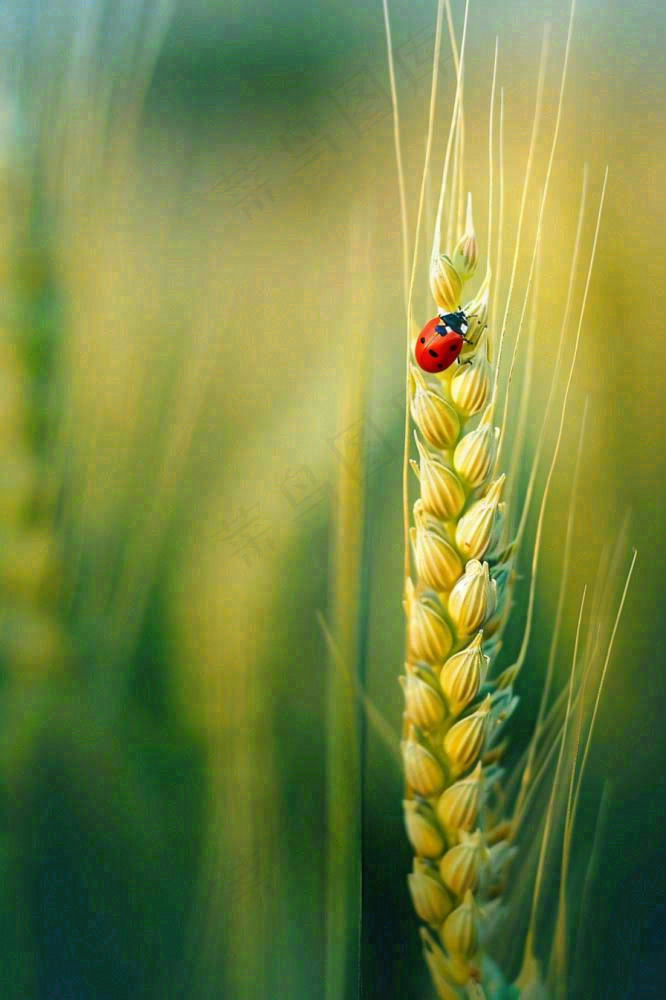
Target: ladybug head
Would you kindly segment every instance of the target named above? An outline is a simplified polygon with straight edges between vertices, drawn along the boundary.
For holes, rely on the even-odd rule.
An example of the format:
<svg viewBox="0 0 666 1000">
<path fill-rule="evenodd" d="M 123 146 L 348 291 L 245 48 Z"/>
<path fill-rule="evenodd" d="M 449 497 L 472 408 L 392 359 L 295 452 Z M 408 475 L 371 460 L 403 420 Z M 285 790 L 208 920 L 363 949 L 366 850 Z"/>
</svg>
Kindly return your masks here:
<svg viewBox="0 0 666 1000">
<path fill-rule="evenodd" d="M 452 330 L 460 334 L 464 337 L 468 329 L 468 321 L 465 313 L 463 309 L 460 309 L 454 312 L 445 314 L 441 317 L 443 323 Z"/>
<path fill-rule="evenodd" d="M 458 329 L 463 335 L 467 333 L 468 328 L 469 324 L 465 313 L 463 310 L 459 310 L 456 314 L 458 321 Z"/>
</svg>

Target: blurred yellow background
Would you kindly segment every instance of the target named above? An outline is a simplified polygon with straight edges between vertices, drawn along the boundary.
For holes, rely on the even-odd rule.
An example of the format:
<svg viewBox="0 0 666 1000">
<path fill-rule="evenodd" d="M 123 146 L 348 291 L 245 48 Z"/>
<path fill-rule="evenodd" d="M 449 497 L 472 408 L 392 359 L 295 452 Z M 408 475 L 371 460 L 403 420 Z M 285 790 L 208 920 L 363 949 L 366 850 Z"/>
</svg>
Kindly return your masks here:
<svg viewBox="0 0 666 1000">
<path fill-rule="evenodd" d="M 327 648 L 315 615 L 328 607 L 331 503 L 336 481 L 366 443 L 362 668 L 371 700 L 398 734 L 401 714 L 402 584 L 401 470 L 405 331 L 399 203 L 381 6 L 204 3 L 118 8 L 98 2 L 17 6 L 5 16 L 6 169 L 13 194 L 33 206 L 34 224 L 18 267 L 25 297 L 41 295 L 47 279 L 58 301 L 44 448 L 60 492 L 53 523 L 62 554 L 63 618 L 75 648 L 64 679 L 48 675 L 49 704 L 25 759 L 9 750 L 11 780 L 24 791 L 18 826 L 33 851 L 6 850 L 27 912 L 20 953 L 30 971 L 16 996 L 168 996 L 264 998 L 321 996 L 325 917 L 325 705 Z M 655 996 L 663 937 L 664 707 L 662 620 L 666 354 L 663 338 L 665 218 L 663 8 L 650 2 L 631 9 L 581 0 L 576 15 L 562 121 L 543 229 L 540 296 L 528 439 L 520 473 L 525 480 L 557 351 L 584 167 L 589 166 L 589 198 L 574 302 L 580 304 L 604 169 L 610 167 L 606 202 L 539 568 L 533 649 L 523 676 L 516 740 L 525 741 L 552 628 L 571 479 L 585 400 L 589 406 L 559 678 L 566 677 L 582 586 L 593 584 L 604 546 L 614 544 L 627 510 L 638 560 L 604 694 L 590 767 L 589 808 L 581 823 L 581 850 L 591 835 L 601 780 L 610 774 L 614 793 L 584 958 L 585 996 Z M 466 186 L 473 194 L 483 267 L 487 232 L 488 114 L 495 35 L 499 36 L 498 82 L 504 90 L 504 292 L 515 238 L 544 24 L 552 25 L 544 102 L 517 285 L 507 327 L 508 347 L 518 322 L 553 129 L 568 16 L 565 3 L 471 3 L 466 58 Z M 372 730 L 365 741 L 362 977 L 367 997 L 429 996 L 405 886 L 410 857 L 402 829 L 400 772 Z M 410 224 L 413 235 L 425 142 L 435 7 L 402 1 L 391 8 Z M 455 81 L 445 43 L 425 229 L 430 233 Z M 344 423 L 341 398 L 355 380 L 358 339 L 366 343 L 369 411 L 365 423 Z M 431 318 L 422 245 L 416 287 L 415 318 Z M 518 648 L 526 591 L 523 579 L 508 646 Z M 22 731 L 25 703 L 8 697 L 9 733 Z M 460 36 L 462 6 L 453 9 Z"/>
</svg>

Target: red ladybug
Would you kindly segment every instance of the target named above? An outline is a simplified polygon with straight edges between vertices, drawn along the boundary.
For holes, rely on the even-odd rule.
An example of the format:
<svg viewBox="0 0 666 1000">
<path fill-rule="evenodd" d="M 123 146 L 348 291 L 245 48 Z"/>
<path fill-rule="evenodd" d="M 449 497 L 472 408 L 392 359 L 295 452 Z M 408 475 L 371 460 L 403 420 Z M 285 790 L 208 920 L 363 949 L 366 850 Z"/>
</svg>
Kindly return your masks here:
<svg viewBox="0 0 666 1000">
<path fill-rule="evenodd" d="M 433 318 L 423 329 L 419 335 L 415 347 L 415 356 L 418 364 L 425 372 L 436 373 L 445 370 L 458 359 L 464 343 L 471 343 L 465 336 L 468 328 L 468 322 L 465 312 L 461 309 L 456 312 L 444 314 Z"/>
</svg>

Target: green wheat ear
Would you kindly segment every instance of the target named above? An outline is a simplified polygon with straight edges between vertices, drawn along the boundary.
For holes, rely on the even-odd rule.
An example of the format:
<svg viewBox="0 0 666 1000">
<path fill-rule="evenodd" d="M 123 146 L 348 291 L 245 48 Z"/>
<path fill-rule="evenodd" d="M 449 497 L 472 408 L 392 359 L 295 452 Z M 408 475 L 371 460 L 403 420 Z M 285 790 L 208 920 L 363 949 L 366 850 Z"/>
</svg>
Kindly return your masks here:
<svg viewBox="0 0 666 1000">
<path fill-rule="evenodd" d="M 37 240 L 38 211 L 24 189 L 24 181 L 6 166 L 1 198 L 4 217 L 8 224 L 2 251 L 5 300 L 4 314 L 0 322 L 0 486 L 0 591 L 2 598 L 0 641 L 4 665 L 11 682 L 10 696 L 27 690 L 61 672 L 68 661 L 68 642 L 57 611 L 62 575 L 59 549 L 53 525 L 56 496 L 47 445 L 49 405 L 48 390 L 56 314 L 54 289 L 49 277 L 49 261 Z"/>
</svg>

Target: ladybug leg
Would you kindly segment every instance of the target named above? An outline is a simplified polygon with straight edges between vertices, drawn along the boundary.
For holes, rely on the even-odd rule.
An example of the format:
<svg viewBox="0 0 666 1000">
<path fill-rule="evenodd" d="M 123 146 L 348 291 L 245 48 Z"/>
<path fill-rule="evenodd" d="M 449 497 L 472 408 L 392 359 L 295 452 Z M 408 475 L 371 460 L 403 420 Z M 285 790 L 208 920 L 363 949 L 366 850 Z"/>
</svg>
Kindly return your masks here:
<svg viewBox="0 0 666 1000">
<path fill-rule="evenodd" d="M 461 360 L 459 356 L 458 355 L 457 361 L 458 365 L 464 365 L 469 364 L 470 366 L 473 362 L 473 360 L 471 359 L 467 359 Z"/>
</svg>

